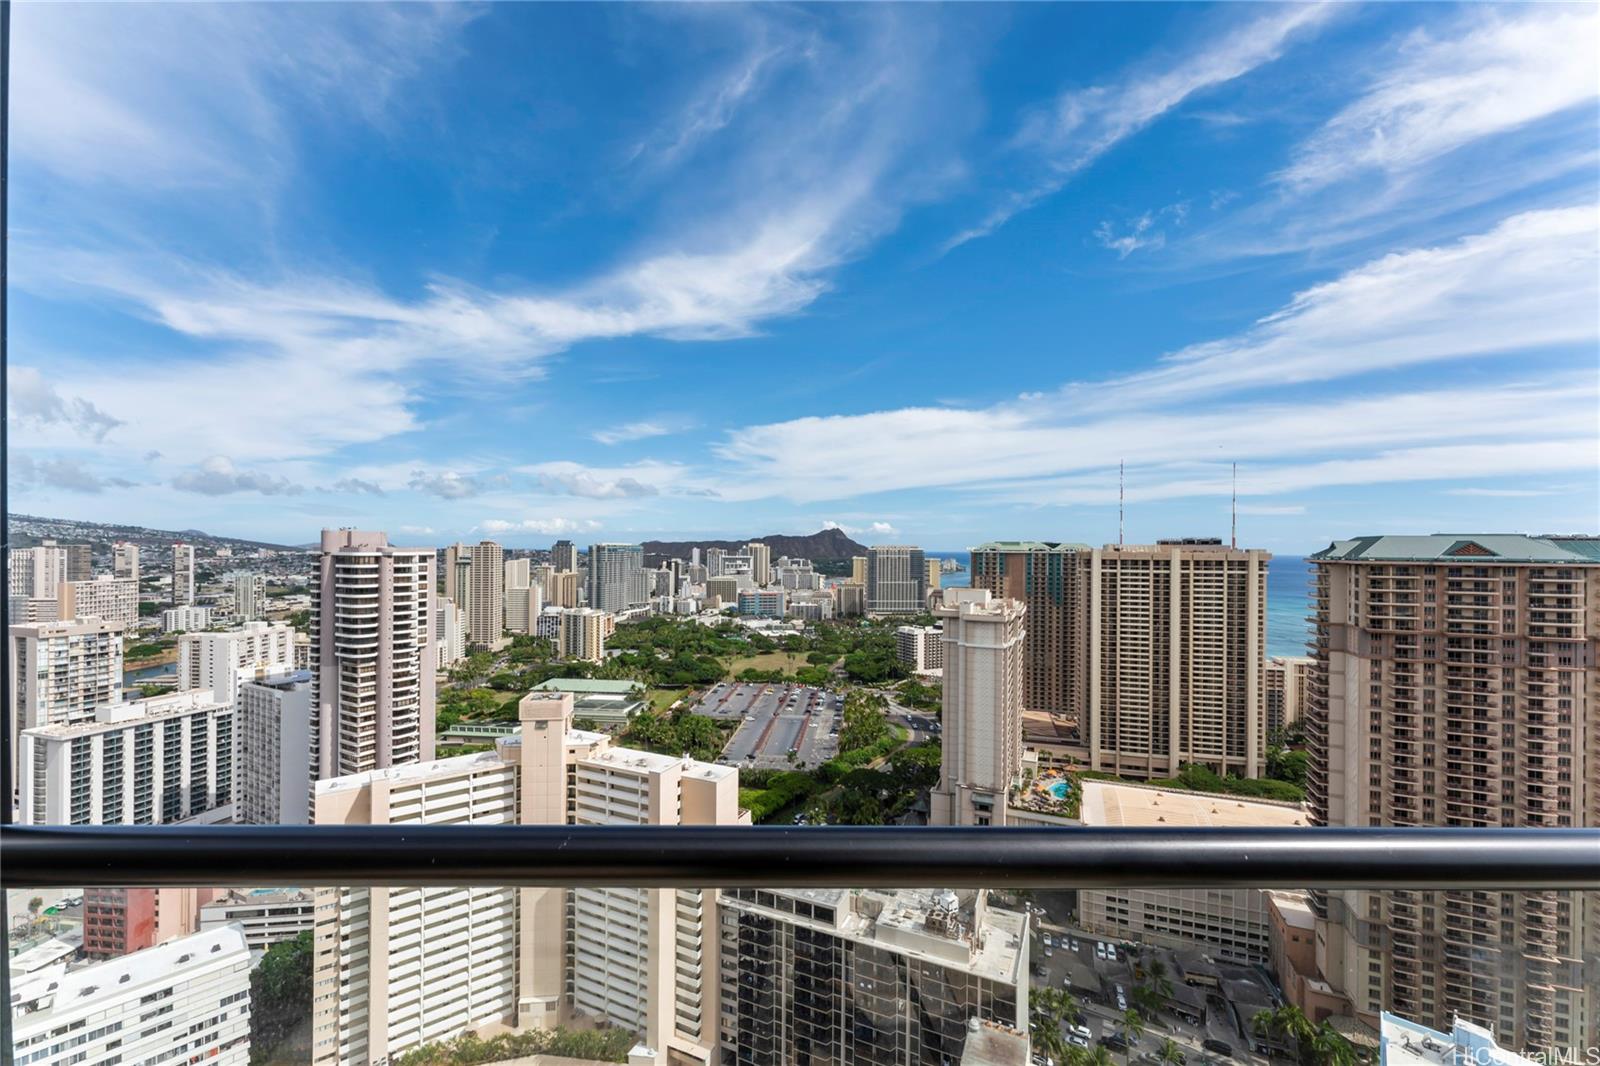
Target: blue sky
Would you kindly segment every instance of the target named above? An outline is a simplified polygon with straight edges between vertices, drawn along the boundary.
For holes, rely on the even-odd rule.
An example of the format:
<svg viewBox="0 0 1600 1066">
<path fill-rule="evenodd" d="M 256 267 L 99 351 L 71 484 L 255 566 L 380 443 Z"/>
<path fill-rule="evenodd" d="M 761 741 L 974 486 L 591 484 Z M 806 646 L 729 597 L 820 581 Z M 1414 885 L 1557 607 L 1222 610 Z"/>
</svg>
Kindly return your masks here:
<svg viewBox="0 0 1600 1066">
<path fill-rule="evenodd" d="M 844 528 L 861 540 L 953 549 L 991 538 L 1116 539 L 1118 461 L 1127 462 L 1127 536 L 1228 535 L 1229 464 L 1237 460 L 1241 541 L 1294 554 L 1352 534 L 1449 530 L 1594 531 L 1600 506 L 1598 11 L 1593 5 L 580 6 L 25 5 L 13 10 L 11 501 L 16 511 L 305 542 L 324 524 L 384 528 L 401 541 L 693 538 Z"/>
</svg>

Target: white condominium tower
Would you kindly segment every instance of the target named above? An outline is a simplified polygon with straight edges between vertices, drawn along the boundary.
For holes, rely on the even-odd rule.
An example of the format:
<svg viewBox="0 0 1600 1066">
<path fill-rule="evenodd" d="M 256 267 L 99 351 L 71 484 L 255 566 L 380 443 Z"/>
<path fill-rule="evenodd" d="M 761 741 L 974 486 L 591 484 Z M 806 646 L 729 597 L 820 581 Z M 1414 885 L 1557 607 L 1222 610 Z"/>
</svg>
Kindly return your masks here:
<svg viewBox="0 0 1600 1066">
<path fill-rule="evenodd" d="M 250 951 L 241 926 L 227 925 L 89 966 L 68 970 L 63 962 L 11 980 L 12 1050 L 16 1062 L 37 1066 L 204 1063 L 208 1066 L 246 1066 L 250 1060 Z"/>
<path fill-rule="evenodd" d="M 544 605 L 544 585 L 534 580 L 533 568 L 528 558 L 506 560 L 504 564 L 504 629 L 514 634 L 532 634 L 538 616 Z"/>
<path fill-rule="evenodd" d="M 122 625 L 95 617 L 11 626 L 9 636 L 12 651 L 9 657 L 8 697 L 11 702 L 13 781 L 19 781 L 16 761 L 22 730 L 39 726 L 93 721 L 98 707 L 121 700 L 123 672 Z M 0 801 L 10 802 L 10 797 L 0 797 Z"/>
<path fill-rule="evenodd" d="M 195 549 L 193 545 L 179 542 L 172 546 L 171 585 L 171 605 L 176 606 L 194 605 L 196 596 L 195 575 Z"/>
<path fill-rule="evenodd" d="M 1021 762 L 1024 616 L 1027 611 L 1019 601 L 993 598 L 986 589 L 948 589 L 934 615 L 941 620 L 944 668 L 942 705 L 943 745 L 940 783 L 930 796 L 931 825 L 1006 825 L 1009 790 L 1019 777 Z"/>
<path fill-rule="evenodd" d="M 1306 717 L 1309 746 L 1308 803 L 1313 823 L 1328 826 L 1594 827 L 1600 824 L 1600 538 L 1449 534 L 1426 536 L 1372 536 L 1336 542 L 1315 555 L 1316 632 Z M 1457 1017 L 1490 1027 L 1507 1046 L 1560 1052 L 1575 1060 L 1600 1042 L 1600 894 L 1592 892 L 1346 892 L 1312 892 L 1319 969 L 1328 986 L 1374 1026 L 1384 1009 L 1441 1030 Z"/>
<path fill-rule="evenodd" d="M 239 682 L 294 666 L 294 629 L 287 624 L 253 621 L 231 631 L 187 633 L 178 639 L 177 681 L 179 690 L 210 689 L 219 701 L 233 703 Z"/>
<path fill-rule="evenodd" d="M 100 706 L 92 720 L 25 729 L 22 734 L 20 761 L 22 770 L 21 817 L 24 823 L 43 825 L 206 823 L 231 821 L 234 812 L 235 712 L 233 705 L 214 700 L 209 690 L 177 693 Z"/>
<path fill-rule="evenodd" d="M 314 713 L 311 724 L 311 777 L 313 781 L 432 759 L 434 749 L 436 662 L 434 644 L 434 549 L 391 547 L 384 533 L 343 529 L 322 531 L 320 561 L 311 583 L 312 672 Z"/>
<path fill-rule="evenodd" d="M 118 541 L 113 548 L 113 575 L 118 578 L 132 579 L 137 585 L 140 577 L 140 550 L 137 544 Z"/>
<path fill-rule="evenodd" d="M 639 580 L 635 575 L 643 569 L 643 546 L 635 544 L 602 543 L 591 546 L 589 553 L 589 607 L 610 612 L 624 611 L 635 603 L 634 597 L 639 593 Z"/>
<path fill-rule="evenodd" d="M 504 888 L 442 889 L 319 889 L 315 963 L 313 1061 L 330 1064 L 387 1062 L 420 1044 L 504 1026 L 535 1028 L 602 1021 L 629 1028 L 652 1050 L 652 1063 L 712 1062 L 717 1019 L 716 890 Z M 323 781 L 315 789 L 316 824 L 749 824 L 739 809 L 736 769 L 619 748 L 604 734 L 572 730 L 572 694 L 535 692 L 520 703 L 521 733 L 498 741 L 494 751 Z"/>
<path fill-rule="evenodd" d="M 307 824 L 309 789 L 307 755 L 312 702 L 309 671 L 284 670 L 240 682 L 236 699 L 236 732 L 239 739 L 236 772 L 236 821 L 243 824 Z"/>
<path fill-rule="evenodd" d="M 250 621 L 260 618 L 266 607 L 266 580 L 264 574 L 239 571 L 231 575 L 231 582 L 234 598 L 234 618 L 240 621 Z"/>
<path fill-rule="evenodd" d="M 68 578 L 68 557 L 66 549 L 51 544 L 29 548 L 11 549 L 8 554 L 8 593 L 10 597 L 26 599 L 56 599 Z"/>
<path fill-rule="evenodd" d="M 918 614 L 926 610 L 927 575 L 923 552 L 920 548 L 908 546 L 874 546 L 869 549 L 867 560 L 867 611 L 869 615 L 905 613 Z"/>
<path fill-rule="evenodd" d="M 1177 774 L 1185 763 L 1204 764 L 1219 773 L 1258 777 L 1264 771 L 1266 751 L 1261 678 L 1265 640 L 1267 552 L 1227 547 L 1215 539 L 1160 540 L 1154 545 L 1108 545 L 1077 556 L 1084 573 L 1083 683 L 1087 707 L 1087 743 L 1091 769 L 1139 777 L 1165 777 Z"/>
</svg>

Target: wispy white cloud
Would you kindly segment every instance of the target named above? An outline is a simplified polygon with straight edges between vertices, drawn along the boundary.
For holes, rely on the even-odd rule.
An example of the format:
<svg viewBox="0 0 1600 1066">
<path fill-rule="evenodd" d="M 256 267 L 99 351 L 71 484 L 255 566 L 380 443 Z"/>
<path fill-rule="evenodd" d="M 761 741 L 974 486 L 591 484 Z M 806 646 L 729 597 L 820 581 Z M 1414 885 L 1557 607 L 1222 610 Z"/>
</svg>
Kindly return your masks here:
<svg viewBox="0 0 1600 1066">
<path fill-rule="evenodd" d="M 124 424 L 82 397 L 63 397 L 57 390 L 35 367 L 11 366 L 7 368 L 7 400 L 9 417 L 16 423 L 38 426 L 62 425 L 99 442 L 112 430 Z"/>
<path fill-rule="evenodd" d="M 1243 333 L 1180 351 L 1156 369 L 977 409 L 913 408 L 749 426 L 731 433 L 716 452 L 739 472 L 723 482 L 724 496 L 735 499 L 783 493 L 797 500 L 833 499 L 903 489 L 963 485 L 1023 502 L 1037 489 L 1040 499 L 1083 499 L 1116 489 L 1093 481 L 1122 461 L 1148 468 L 1200 459 L 1272 457 L 1280 474 L 1254 463 L 1240 492 L 1288 491 L 1317 484 L 1347 484 L 1339 470 L 1360 471 L 1371 480 L 1466 476 L 1464 441 L 1494 440 L 1495 471 L 1542 472 L 1592 463 L 1595 447 L 1597 266 L 1600 262 L 1592 207 L 1517 215 L 1488 232 L 1448 245 L 1388 255 L 1296 296 L 1285 308 Z M 1386 387 L 1374 378 L 1375 391 L 1326 390 L 1298 399 L 1282 399 L 1295 384 L 1343 381 L 1407 366 L 1565 348 L 1583 348 L 1587 354 L 1560 380 L 1454 388 Z M 1053 487 L 1035 479 L 1078 477 Z M 995 471 L 1005 471 L 1013 483 L 997 486 Z"/>
<path fill-rule="evenodd" d="M 1118 235 L 1117 228 L 1111 220 L 1103 220 L 1097 227 L 1094 235 L 1102 246 L 1117 252 L 1119 259 L 1124 259 L 1135 251 L 1148 248 L 1158 249 L 1164 246 L 1166 238 L 1164 230 L 1155 228 L 1162 220 L 1167 220 L 1176 226 L 1182 226 L 1186 222 L 1189 202 L 1185 201 L 1144 213 L 1128 222 L 1125 231 Z"/>
<path fill-rule="evenodd" d="M 1277 179 L 1298 193 L 1315 189 L 1369 170 L 1401 177 L 1461 147 L 1588 103 L 1588 127 L 1592 130 L 1592 103 L 1600 94 L 1600 82 L 1595 73 L 1595 50 L 1600 47 L 1600 9 L 1592 5 L 1531 5 L 1514 7 L 1475 7 L 1467 13 L 1465 30 L 1448 37 L 1418 29 L 1402 43 L 1397 61 L 1377 66 L 1381 73 L 1361 96 L 1339 112 L 1299 148 Z"/>
<path fill-rule="evenodd" d="M 454 471 L 433 472 L 419 469 L 412 473 L 407 486 L 413 490 L 448 500 L 458 500 L 476 496 L 484 492 L 484 487 L 478 478 Z"/>
<path fill-rule="evenodd" d="M 681 488 L 686 469 L 677 463 L 645 462 L 618 467 L 589 467 L 572 461 L 554 461 L 517 468 L 521 472 L 531 475 L 540 491 L 547 494 L 573 496 L 597 500 L 651 497 Z"/>
<path fill-rule="evenodd" d="M 47 492 L 60 491 L 85 494 L 99 494 L 110 488 L 136 488 L 138 483 L 119 477 L 107 475 L 92 470 L 80 459 L 69 457 L 36 458 L 22 451 L 13 451 L 9 457 L 7 475 L 11 489 L 35 489 Z"/>
<path fill-rule="evenodd" d="M 1488 498 L 1531 498 L 1552 496 L 1564 494 L 1563 490 L 1551 489 L 1526 489 L 1503 487 L 1463 487 L 1444 490 L 1446 495 Z"/>
<path fill-rule="evenodd" d="M 501 535 L 523 533 L 543 535 L 561 535 L 596 531 L 602 528 L 602 523 L 591 519 L 573 519 L 562 517 L 547 518 L 530 518 L 518 520 L 496 519 L 485 519 L 476 528 L 490 535 Z"/>
<path fill-rule="evenodd" d="M 626 423 L 598 430 L 591 434 L 591 438 L 603 444 L 612 445 L 671 435 L 692 429 L 696 425 L 695 421 L 674 416 L 665 416 L 657 418 Z"/>
<path fill-rule="evenodd" d="M 1337 5 L 1294 4 L 1271 8 L 1268 14 L 1257 15 L 1163 69 L 1149 67 L 1129 71 L 1118 82 L 1065 91 L 1048 107 L 1028 115 L 1014 143 L 1015 149 L 1035 162 L 1040 173 L 1031 184 L 1012 190 L 978 223 L 954 235 L 944 245 L 945 252 L 994 232 L 1012 218 L 1059 191 L 1072 177 L 1128 137 L 1134 135 L 1199 93 L 1236 79 L 1280 57 L 1297 38 L 1315 32 L 1333 15 Z"/>
</svg>

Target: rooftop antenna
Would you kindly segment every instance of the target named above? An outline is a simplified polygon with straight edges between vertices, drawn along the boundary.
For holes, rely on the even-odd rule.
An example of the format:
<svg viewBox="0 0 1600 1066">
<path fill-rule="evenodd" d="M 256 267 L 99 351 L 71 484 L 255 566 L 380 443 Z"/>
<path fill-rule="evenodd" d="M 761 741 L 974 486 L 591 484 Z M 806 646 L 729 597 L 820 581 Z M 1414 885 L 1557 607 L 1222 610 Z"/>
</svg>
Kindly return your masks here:
<svg viewBox="0 0 1600 1066">
<path fill-rule="evenodd" d="M 1235 460 L 1232 465 L 1231 525 L 1230 540 L 1230 548 L 1237 549 L 1237 464 Z"/>
<path fill-rule="evenodd" d="M 1124 514 L 1125 492 L 1125 460 L 1119 462 L 1119 546 L 1124 544 Z"/>
</svg>

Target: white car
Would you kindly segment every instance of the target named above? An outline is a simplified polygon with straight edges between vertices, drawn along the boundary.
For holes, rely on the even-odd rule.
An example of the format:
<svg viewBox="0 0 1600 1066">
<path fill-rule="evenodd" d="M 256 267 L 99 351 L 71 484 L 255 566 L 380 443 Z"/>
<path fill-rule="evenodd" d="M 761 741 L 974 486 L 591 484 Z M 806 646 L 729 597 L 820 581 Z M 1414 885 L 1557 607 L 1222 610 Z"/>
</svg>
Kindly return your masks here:
<svg viewBox="0 0 1600 1066">
<path fill-rule="evenodd" d="M 1043 942 L 1046 947 L 1054 947 L 1055 943 L 1049 933 L 1045 933 L 1043 936 Z"/>
<path fill-rule="evenodd" d="M 1079 950 L 1080 946 L 1079 942 L 1074 938 L 1070 940 L 1070 950 L 1076 952 Z"/>
<path fill-rule="evenodd" d="M 1118 957 L 1115 946 L 1107 943 L 1106 948 L 1107 959 L 1110 961 L 1116 961 Z"/>
<path fill-rule="evenodd" d="M 1106 950 L 1106 945 L 1102 942 L 1097 942 L 1096 944 L 1095 953 L 1097 958 L 1103 960 L 1107 959 Z"/>
</svg>

